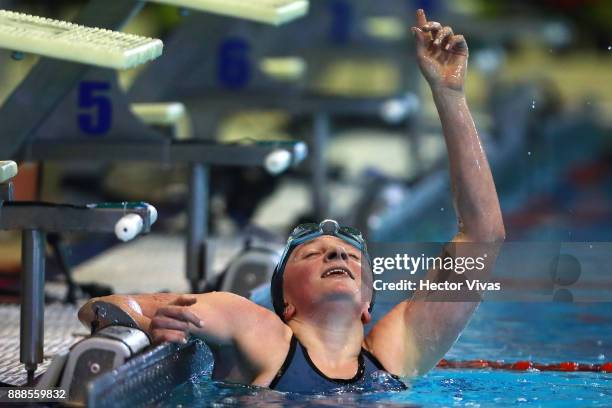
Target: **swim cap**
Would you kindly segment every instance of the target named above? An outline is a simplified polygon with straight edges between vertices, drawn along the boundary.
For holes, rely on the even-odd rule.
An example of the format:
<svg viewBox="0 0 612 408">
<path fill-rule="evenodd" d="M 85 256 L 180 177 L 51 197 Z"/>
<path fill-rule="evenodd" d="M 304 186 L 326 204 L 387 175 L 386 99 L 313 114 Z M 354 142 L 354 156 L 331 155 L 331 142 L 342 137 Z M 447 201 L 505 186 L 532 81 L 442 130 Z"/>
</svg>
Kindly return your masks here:
<svg viewBox="0 0 612 408">
<path fill-rule="evenodd" d="M 334 236 L 339 238 L 361 251 L 365 257 L 372 272 L 371 264 L 371 260 L 367 251 L 366 243 L 360 231 L 350 227 L 340 226 L 336 220 L 327 219 L 318 224 L 312 223 L 302 224 L 295 228 L 288 238 L 286 246 L 274 271 L 271 281 L 271 293 L 272 303 L 275 311 L 283 320 L 283 314 L 285 306 L 283 290 L 283 278 L 285 265 L 291 253 L 297 246 L 321 236 L 326 235 Z M 372 296 L 369 309 L 371 311 L 373 307 L 375 298 L 375 291 L 372 287 Z"/>
</svg>

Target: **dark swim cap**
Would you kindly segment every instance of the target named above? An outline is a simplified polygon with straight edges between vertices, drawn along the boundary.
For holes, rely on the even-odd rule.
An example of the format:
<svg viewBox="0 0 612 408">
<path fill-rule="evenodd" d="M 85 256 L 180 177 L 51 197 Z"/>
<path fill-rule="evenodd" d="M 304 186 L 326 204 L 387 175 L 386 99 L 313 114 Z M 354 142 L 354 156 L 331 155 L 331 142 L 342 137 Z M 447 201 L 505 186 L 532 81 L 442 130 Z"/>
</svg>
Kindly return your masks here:
<svg viewBox="0 0 612 408">
<path fill-rule="evenodd" d="M 313 223 L 302 224 L 295 228 L 288 238 L 286 246 L 274 271 L 271 281 L 271 293 L 272 303 L 275 311 L 283 320 L 283 314 L 285 306 L 283 290 L 283 278 L 285 265 L 292 251 L 299 245 L 324 235 L 336 236 L 361 251 L 364 255 L 372 272 L 371 264 L 371 260 L 368 253 L 366 244 L 360 231 L 350 227 L 340 226 L 336 220 L 326 219 L 319 224 Z M 372 296 L 369 309 L 371 311 L 373 307 L 375 299 L 375 291 L 372 287 Z"/>
</svg>

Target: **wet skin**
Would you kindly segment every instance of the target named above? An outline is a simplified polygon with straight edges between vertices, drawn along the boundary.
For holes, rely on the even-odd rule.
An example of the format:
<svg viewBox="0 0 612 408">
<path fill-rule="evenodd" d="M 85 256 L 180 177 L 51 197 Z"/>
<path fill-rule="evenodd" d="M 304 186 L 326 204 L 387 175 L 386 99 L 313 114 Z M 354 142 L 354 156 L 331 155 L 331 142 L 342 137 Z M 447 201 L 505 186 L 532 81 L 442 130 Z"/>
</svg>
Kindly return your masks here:
<svg viewBox="0 0 612 408">
<path fill-rule="evenodd" d="M 213 350 L 215 361 L 214 378 L 265 386 L 270 384 L 287 355 L 291 336 L 295 334 L 319 369 L 329 377 L 351 378 L 357 370 L 357 357 L 361 347 L 369 349 L 389 372 L 407 378 L 427 372 L 440 360 L 456 340 L 477 306 L 478 301 L 434 301 L 431 292 L 418 291 L 410 298 L 396 306 L 376 324 L 369 334 L 365 337 L 363 325 L 371 320 L 369 309 L 370 291 L 362 291 L 361 260 L 354 248 L 335 237 L 323 236 L 299 247 L 293 252 L 286 266 L 284 284 L 285 300 L 284 321 L 272 312 L 236 295 L 220 292 L 190 295 L 162 294 L 102 297 L 124 308 L 157 341 L 182 342 L 190 334 L 204 338 Z M 477 256 L 457 243 L 477 243 L 496 245 L 504 240 L 505 232 L 497 195 L 488 163 L 463 92 L 468 56 L 468 47 L 463 36 L 454 34 L 451 28 L 426 19 L 424 11 L 417 10 L 415 27 L 411 27 L 416 43 L 416 58 L 422 73 L 428 82 L 438 111 L 448 152 L 451 184 L 459 231 L 443 249 L 446 256 Z M 78 312 L 80 320 L 88 326 L 92 319 L 91 305 L 99 299 L 93 299 Z M 424 278 L 434 282 L 445 280 L 446 274 L 434 269 Z M 490 248 L 484 273 L 488 271 L 495 259 L 495 251 Z M 341 268 L 341 272 L 325 275 L 329 268 Z"/>
<path fill-rule="evenodd" d="M 300 309 L 300 314 L 315 314 L 327 310 L 331 311 L 337 308 L 348 307 L 361 303 L 362 290 L 366 289 L 372 284 L 369 273 L 362 277 L 362 267 L 360 251 L 338 238 L 331 236 L 323 236 L 301 245 L 293 251 L 287 263 L 284 275 L 284 293 L 287 306 L 285 313 L 285 321 L 296 317 L 293 305 L 297 304 L 303 305 Z M 371 290 L 366 290 L 366 302 L 371 296 Z M 368 282 L 363 282 L 362 278 L 367 278 Z"/>
</svg>

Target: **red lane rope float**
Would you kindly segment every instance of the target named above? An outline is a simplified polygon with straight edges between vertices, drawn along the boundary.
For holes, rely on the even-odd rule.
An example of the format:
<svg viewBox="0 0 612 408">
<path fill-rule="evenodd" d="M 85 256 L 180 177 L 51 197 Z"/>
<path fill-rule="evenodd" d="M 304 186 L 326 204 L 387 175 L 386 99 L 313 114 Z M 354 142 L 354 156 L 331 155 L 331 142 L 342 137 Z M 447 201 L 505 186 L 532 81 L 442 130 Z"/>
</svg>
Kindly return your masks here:
<svg viewBox="0 0 612 408">
<path fill-rule="evenodd" d="M 542 364 L 530 361 L 519 361 L 512 363 L 479 359 L 475 360 L 450 360 L 442 359 L 437 365 L 438 368 L 451 369 L 463 368 L 478 369 L 497 369 L 517 371 L 527 371 L 531 370 L 569 372 L 593 372 L 612 373 L 612 362 L 608 362 L 601 364 L 591 364 L 572 362 L 564 362 L 553 364 Z"/>
</svg>

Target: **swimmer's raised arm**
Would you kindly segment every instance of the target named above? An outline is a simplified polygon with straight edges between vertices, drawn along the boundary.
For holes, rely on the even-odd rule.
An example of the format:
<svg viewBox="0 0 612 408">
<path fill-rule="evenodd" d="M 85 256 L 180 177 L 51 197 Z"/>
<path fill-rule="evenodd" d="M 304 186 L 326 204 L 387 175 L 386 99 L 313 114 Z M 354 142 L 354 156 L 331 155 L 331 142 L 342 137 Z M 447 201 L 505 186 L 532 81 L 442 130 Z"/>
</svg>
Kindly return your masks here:
<svg viewBox="0 0 612 408">
<path fill-rule="evenodd" d="M 448 153 L 452 194 L 458 222 L 458 233 L 445 247 L 442 257 L 479 256 L 477 250 L 485 247 L 461 243 L 478 243 L 488 247 L 489 253 L 482 275 L 486 275 L 494 261 L 498 244 L 505 239 L 505 231 L 497 194 L 488 162 L 465 98 L 464 83 L 467 68 L 468 50 L 467 43 L 462 35 L 455 35 L 450 27 L 426 19 L 424 10 L 417 10 L 416 27 L 411 28 L 416 40 L 417 62 L 430 87 L 441 122 Z M 454 343 L 478 305 L 477 301 L 458 299 L 460 301 L 441 301 L 439 292 L 417 290 L 410 300 L 400 303 L 386 316 L 378 322 L 366 339 L 366 345 L 389 371 L 402 376 L 411 376 L 425 373 L 437 363 Z M 452 273 L 431 269 L 424 279 L 436 282 L 458 278 Z"/>
</svg>

